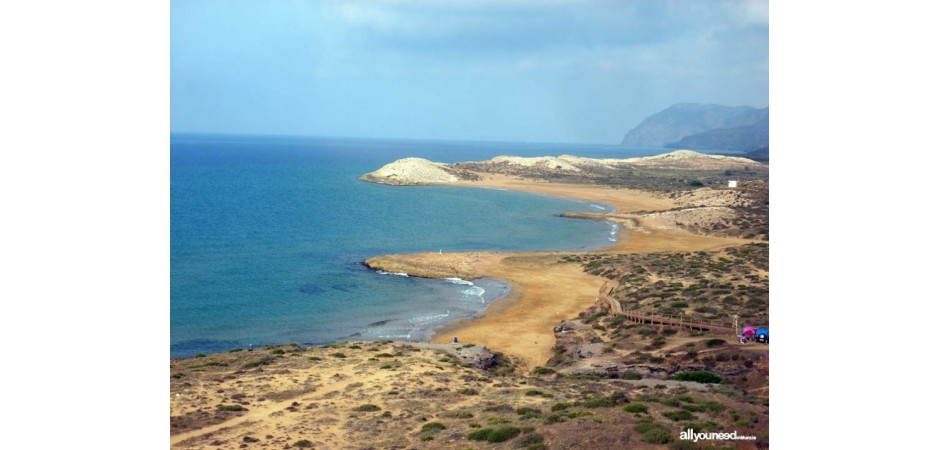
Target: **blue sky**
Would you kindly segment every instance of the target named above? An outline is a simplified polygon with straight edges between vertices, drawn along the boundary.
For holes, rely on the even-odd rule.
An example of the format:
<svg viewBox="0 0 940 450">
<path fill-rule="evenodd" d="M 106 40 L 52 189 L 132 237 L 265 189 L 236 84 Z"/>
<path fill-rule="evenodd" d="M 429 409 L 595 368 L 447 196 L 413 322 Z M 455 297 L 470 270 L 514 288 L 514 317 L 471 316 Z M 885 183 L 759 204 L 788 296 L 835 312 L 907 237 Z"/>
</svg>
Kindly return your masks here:
<svg viewBox="0 0 940 450">
<path fill-rule="evenodd" d="M 695 1 L 461 0 L 311 1 L 171 0 L 171 131 L 507 141 L 616 143 L 645 117 L 680 101 L 763 107 L 768 105 L 768 1 Z"/>
</svg>

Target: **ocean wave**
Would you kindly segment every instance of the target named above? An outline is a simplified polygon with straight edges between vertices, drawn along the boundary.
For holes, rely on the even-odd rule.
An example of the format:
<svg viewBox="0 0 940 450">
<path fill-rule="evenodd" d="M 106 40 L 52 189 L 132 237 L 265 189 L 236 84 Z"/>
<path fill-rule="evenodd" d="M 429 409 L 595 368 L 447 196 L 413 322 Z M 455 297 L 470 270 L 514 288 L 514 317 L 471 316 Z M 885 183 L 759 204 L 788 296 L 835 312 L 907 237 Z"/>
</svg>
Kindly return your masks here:
<svg viewBox="0 0 940 450">
<path fill-rule="evenodd" d="M 387 275 L 400 276 L 405 277 L 409 277 L 409 275 L 405 273 L 388 272 L 380 270 L 376 270 L 378 274 Z"/>
<path fill-rule="evenodd" d="M 607 208 L 603 206 L 595 204 L 590 204 L 590 206 L 601 210 L 606 210 Z"/>
<path fill-rule="evenodd" d="M 474 286 L 472 287 L 461 291 L 464 295 L 469 296 L 473 296 L 480 297 L 485 293 L 484 289 L 478 286 Z"/>
<path fill-rule="evenodd" d="M 409 323 L 417 325 L 424 325 L 444 319 L 450 316 L 450 312 L 449 309 L 446 313 L 438 314 L 425 315 L 421 316 L 416 316 L 409 319 Z"/>
<path fill-rule="evenodd" d="M 468 285 L 473 286 L 474 284 L 472 282 L 458 278 L 445 278 L 444 280 L 449 282 L 453 284 Z"/>
</svg>

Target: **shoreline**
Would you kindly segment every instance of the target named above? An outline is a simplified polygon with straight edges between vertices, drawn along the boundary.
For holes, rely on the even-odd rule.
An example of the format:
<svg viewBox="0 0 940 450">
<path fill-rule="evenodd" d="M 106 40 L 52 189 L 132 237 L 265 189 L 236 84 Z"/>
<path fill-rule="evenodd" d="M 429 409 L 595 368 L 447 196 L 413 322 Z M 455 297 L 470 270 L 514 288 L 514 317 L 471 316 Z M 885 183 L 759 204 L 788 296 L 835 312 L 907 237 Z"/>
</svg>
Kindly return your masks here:
<svg viewBox="0 0 940 450">
<path fill-rule="evenodd" d="M 681 230 L 667 230 L 644 227 L 631 211 L 662 211 L 674 208 L 673 202 L 655 197 L 643 191 L 613 188 L 605 186 L 538 182 L 508 176 L 487 174 L 483 181 L 444 183 L 438 185 L 511 190 L 552 195 L 583 201 L 604 203 L 615 208 L 612 213 L 567 213 L 564 217 L 606 221 L 618 225 L 615 243 L 587 251 L 497 253 L 493 252 L 429 253 L 378 256 L 369 259 L 364 263 L 374 270 L 407 273 L 412 276 L 431 278 L 459 277 L 463 279 L 494 278 L 510 284 L 510 293 L 496 300 L 477 317 L 447 323 L 434 331 L 430 343 L 448 343 L 456 336 L 462 342 L 474 343 L 515 358 L 529 371 L 546 363 L 551 357 L 555 342 L 554 327 L 593 305 L 599 298 L 599 289 L 607 279 L 586 273 L 579 265 L 560 262 L 558 256 L 572 254 L 641 253 L 663 251 L 694 251 L 715 250 L 756 241 L 747 239 L 714 237 L 694 234 Z"/>
</svg>

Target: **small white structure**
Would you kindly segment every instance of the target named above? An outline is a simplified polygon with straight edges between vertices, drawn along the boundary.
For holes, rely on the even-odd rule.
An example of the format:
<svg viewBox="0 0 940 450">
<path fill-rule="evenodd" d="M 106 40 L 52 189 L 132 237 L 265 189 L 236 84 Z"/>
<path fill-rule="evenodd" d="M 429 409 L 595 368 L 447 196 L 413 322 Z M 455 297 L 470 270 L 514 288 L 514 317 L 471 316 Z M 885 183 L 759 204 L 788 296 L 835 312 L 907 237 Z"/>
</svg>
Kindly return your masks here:
<svg viewBox="0 0 940 450">
<path fill-rule="evenodd" d="M 729 180 L 728 183 L 728 188 L 737 188 L 737 183 L 739 183 L 735 180 Z"/>
</svg>

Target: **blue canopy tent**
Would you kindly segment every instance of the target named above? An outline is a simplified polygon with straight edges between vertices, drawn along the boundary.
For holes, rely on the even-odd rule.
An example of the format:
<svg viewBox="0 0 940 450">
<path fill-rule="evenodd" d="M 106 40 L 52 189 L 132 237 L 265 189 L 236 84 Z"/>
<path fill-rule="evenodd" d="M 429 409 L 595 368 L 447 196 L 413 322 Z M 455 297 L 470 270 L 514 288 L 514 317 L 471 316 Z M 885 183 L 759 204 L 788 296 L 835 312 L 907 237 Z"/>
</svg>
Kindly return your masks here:
<svg viewBox="0 0 940 450">
<path fill-rule="evenodd" d="M 769 343 L 769 329 L 761 327 L 757 329 L 755 335 L 757 342 L 764 343 Z"/>
</svg>

